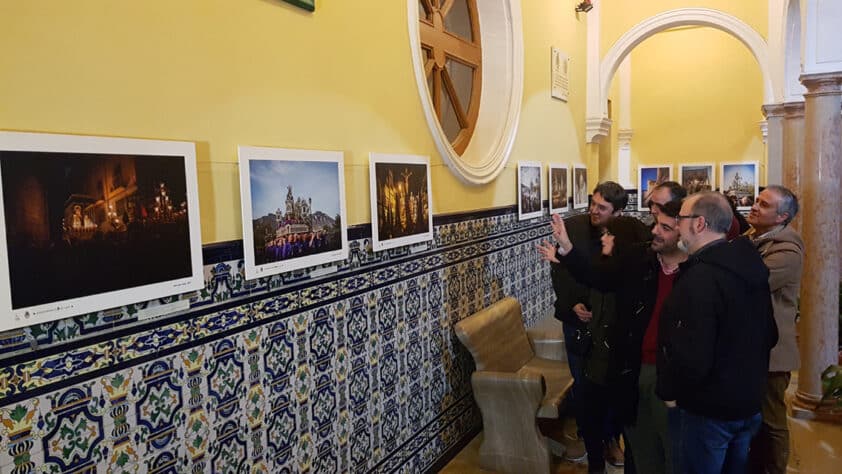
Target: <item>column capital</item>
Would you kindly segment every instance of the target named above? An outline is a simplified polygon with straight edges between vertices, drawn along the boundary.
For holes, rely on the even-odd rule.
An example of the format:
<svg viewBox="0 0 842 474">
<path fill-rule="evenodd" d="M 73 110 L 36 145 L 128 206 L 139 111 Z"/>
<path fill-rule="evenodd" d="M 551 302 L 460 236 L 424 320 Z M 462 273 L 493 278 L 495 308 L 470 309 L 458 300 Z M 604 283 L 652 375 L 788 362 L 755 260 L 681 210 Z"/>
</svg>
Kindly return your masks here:
<svg viewBox="0 0 842 474">
<path fill-rule="evenodd" d="M 775 104 L 766 104 L 761 107 L 762 111 L 765 117 L 768 119 L 772 117 L 783 117 L 785 112 L 784 111 L 784 103 L 777 103 Z"/>
<path fill-rule="evenodd" d="M 802 74 L 799 78 L 800 82 L 808 89 L 804 96 L 836 95 L 842 94 L 842 71 L 837 72 L 808 74 Z"/>
<path fill-rule="evenodd" d="M 805 105 L 803 101 L 799 101 L 795 102 L 787 102 L 783 104 L 784 114 L 787 119 L 792 118 L 800 118 L 804 116 Z"/>
<path fill-rule="evenodd" d="M 634 134 L 634 130 L 629 128 L 624 129 L 618 129 L 618 141 L 627 143 L 631 142 L 631 140 Z"/>
<path fill-rule="evenodd" d="M 612 120 L 605 117 L 591 117 L 586 119 L 586 143 L 599 143 L 601 140 L 609 135 L 612 123 Z"/>
</svg>

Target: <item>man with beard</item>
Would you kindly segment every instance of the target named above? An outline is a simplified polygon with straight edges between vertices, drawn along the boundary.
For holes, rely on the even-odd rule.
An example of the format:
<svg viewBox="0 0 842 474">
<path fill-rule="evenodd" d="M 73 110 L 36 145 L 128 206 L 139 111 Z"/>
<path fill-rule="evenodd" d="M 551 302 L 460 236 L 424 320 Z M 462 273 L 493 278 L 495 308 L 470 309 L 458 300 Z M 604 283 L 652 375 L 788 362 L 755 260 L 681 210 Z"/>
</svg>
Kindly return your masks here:
<svg viewBox="0 0 842 474">
<path fill-rule="evenodd" d="M 572 407 L 587 450 L 589 469 L 595 472 L 603 472 L 606 452 L 610 463 L 620 466 L 625 462 L 618 441 L 621 429 L 615 418 L 608 381 L 611 359 L 611 346 L 605 344 L 616 319 L 616 301 L 613 293 L 600 291 L 577 282 L 562 263 L 554 262 L 550 268 L 556 297 L 555 316 L 563 322 L 568 361 L 574 381 Z M 627 192 L 618 184 L 610 181 L 601 183 L 594 189 L 589 213 L 573 216 L 566 221 L 570 241 L 578 247 L 587 260 L 598 260 L 601 256 L 601 237 L 612 224 L 620 233 L 619 242 L 643 242 L 650 233 L 638 219 L 620 215 L 628 202 Z M 567 459 L 582 458 L 581 445 L 569 445 Z M 582 341 L 581 334 L 592 334 L 591 340 Z"/>
<path fill-rule="evenodd" d="M 725 237 L 734 216 L 726 197 L 719 193 L 703 192 L 685 199 L 678 217 L 681 242 L 690 256 L 680 267 L 679 275 L 662 308 L 658 339 L 656 394 L 669 406 L 670 435 L 676 473 L 745 473 L 750 440 L 761 424 L 761 401 L 765 393 L 770 351 L 777 341 L 777 331 L 774 319 L 768 279 L 769 272 L 752 243 L 743 236 L 728 242 Z"/>
<path fill-rule="evenodd" d="M 619 420 L 624 424 L 626 437 L 637 472 L 652 474 L 672 473 L 666 406 L 655 394 L 658 323 L 663 303 L 671 291 L 681 262 L 686 260 L 687 254 L 678 248 L 679 236 L 676 217 L 680 209 L 680 199 L 650 206 L 658 210 L 650 244 L 638 243 L 614 245 L 616 229 L 609 222 L 608 229 L 613 232 L 602 237 L 603 259 L 593 263 L 570 241 L 564 222 L 557 216 L 553 216 L 553 236 L 559 246 L 557 254 L 555 246 L 545 241 L 538 248 L 544 260 L 555 261 L 560 258 L 578 281 L 604 291 L 616 291 L 618 318 L 608 343 L 615 348 L 611 365 L 611 381 L 614 391 L 612 402 L 617 409 Z"/>
</svg>

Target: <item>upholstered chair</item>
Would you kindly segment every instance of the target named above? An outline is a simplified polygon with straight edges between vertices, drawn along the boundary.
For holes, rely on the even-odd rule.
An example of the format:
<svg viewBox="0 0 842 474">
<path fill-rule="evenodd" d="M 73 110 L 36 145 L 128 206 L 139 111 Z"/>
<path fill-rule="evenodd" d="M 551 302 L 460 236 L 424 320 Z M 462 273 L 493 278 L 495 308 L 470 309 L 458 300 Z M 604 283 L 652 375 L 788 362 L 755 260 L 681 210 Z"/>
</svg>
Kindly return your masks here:
<svg viewBox="0 0 842 474">
<path fill-rule="evenodd" d="M 477 367 L 471 378 L 474 397 L 482 413 L 484 429 L 484 438 L 480 450 L 480 464 L 482 468 L 507 473 L 549 473 L 551 459 L 546 439 L 537 427 L 536 418 L 558 419 L 560 405 L 572 385 L 572 378 L 566 362 L 561 359 L 564 353 L 560 328 L 555 336 L 548 338 L 545 331 L 533 335 L 535 342 L 531 341 L 523 325 L 521 305 L 516 299 L 508 297 L 462 320 L 454 326 L 457 337 L 472 355 Z"/>
</svg>

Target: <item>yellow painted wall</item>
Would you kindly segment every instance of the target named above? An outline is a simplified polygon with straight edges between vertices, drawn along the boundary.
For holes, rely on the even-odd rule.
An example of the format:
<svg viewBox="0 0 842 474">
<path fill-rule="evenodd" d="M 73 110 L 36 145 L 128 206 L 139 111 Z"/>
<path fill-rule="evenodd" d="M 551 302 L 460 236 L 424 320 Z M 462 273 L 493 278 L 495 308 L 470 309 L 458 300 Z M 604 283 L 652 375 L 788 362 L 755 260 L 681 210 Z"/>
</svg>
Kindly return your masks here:
<svg viewBox="0 0 842 474">
<path fill-rule="evenodd" d="M 760 131 L 763 84 L 759 66 L 747 47 L 730 35 L 711 28 L 689 27 L 663 32 L 647 39 L 632 51 L 631 127 L 634 132 L 632 140 L 632 181 L 636 183 L 638 164 L 673 164 L 675 174 L 680 163 L 738 161 L 749 160 L 761 163 L 761 184 L 765 184 L 765 150 Z M 768 1 L 699 0 L 691 3 L 684 0 L 638 0 L 632 3 L 621 0 L 601 0 L 601 49 L 602 57 L 624 33 L 645 19 L 669 10 L 693 7 L 716 9 L 737 17 L 765 38 L 768 25 Z M 615 121 L 611 136 L 612 147 L 601 152 L 601 162 L 616 164 L 617 145 L 616 136 L 619 112 L 617 88 L 618 82 L 616 74 L 611 89 Z M 612 167 L 608 170 L 600 169 L 600 175 L 615 180 L 618 172 Z"/>
<path fill-rule="evenodd" d="M 761 162 L 760 185 L 765 184 L 765 150 L 759 125 L 762 119 L 762 77 L 756 62 L 750 51 L 736 39 L 722 32 L 708 28 L 689 27 L 661 33 L 645 41 L 632 52 L 632 89 L 631 106 L 633 130 L 632 151 L 633 180 L 637 181 L 637 165 L 672 164 L 677 177 L 679 163 L 745 161 Z M 717 167 L 717 183 L 720 178 Z"/>
<path fill-rule="evenodd" d="M 767 34 L 768 22 L 768 0 L 696 0 L 692 1 L 680 0 L 600 0 L 601 16 L 601 43 L 600 47 L 603 55 L 622 34 L 644 20 L 660 13 L 671 10 L 682 8 L 706 8 L 718 10 L 734 16 L 746 23 L 765 38 Z"/>
<path fill-rule="evenodd" d="M 525 84 L 520 128 L 508 167 L 493 184 L 477 187 L 462 185 L 445 166 L 436 151 L 422 113 L 411 65 L 404 0 L 318 0 L 314 15 L 277 0 L 147 0 L 139 2 L 104 0 L 0 0 L 0 129 L 194 141 L 197 145 L 203 243 L 242 238 L 236 146 L 248 145 L 337 150 L 345 151 L 348 221 L 352 224 L 369 222 L 368 152 L 423 154 L 432 156 L 434 213 L 447 213 L 514 204 L 516 160 L 581 162 L 584 146 L 585 20 L 577 20 L 570 5 L 553 0 L 523 1 Z M 570 104 L 550 99 L 550 49 L 552 44 L 573 56 Z"/>
</svg>

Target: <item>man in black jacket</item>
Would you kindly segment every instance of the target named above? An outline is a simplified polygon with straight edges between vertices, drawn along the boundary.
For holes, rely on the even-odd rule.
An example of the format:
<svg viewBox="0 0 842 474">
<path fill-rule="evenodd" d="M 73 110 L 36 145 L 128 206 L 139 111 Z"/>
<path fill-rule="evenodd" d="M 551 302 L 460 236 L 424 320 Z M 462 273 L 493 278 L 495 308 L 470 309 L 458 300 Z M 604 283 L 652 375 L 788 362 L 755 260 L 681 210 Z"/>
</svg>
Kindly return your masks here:
<svg viewBox="0 0 842 474">
<path fill-rule="evenodd" d="M 768 270 L 750 241 L 741 237 L 727 243 L 725 235 L 734 217 L 726 197 L 718 193 L 704 192 L 692 196 L 685 201 L 678 216 L 681 243 L 688 249 L 689 259 L 683 263 L 672 291 L 664 304 L 659 331 L 657 394 L 670 408 L 670 434 L 673 440 L 674 473 L 745 473 L 750 440 L 759 427 L 761 400 L 764 394 L 770 351 L 777 341 L 777 330 L 774 320 L 768 281 Z"/>
<path fill-rule="evenodd" d="M 622 236 L 615 247 L 615 235 L 623 236 L 623 230 L 611 222 L 608 227 L 609 233 L 602 237 L 602 252 L 604 257 L 595 263 L 589 260 L 570 241 L 564 222 L 558 216 L 553 217 L 553 236 L 559 246 L 558 250 L 547 241 L 538 247 L 543 259 L 553 262 L 562 260 L 569 271 L 579 282 L 603 291 L 616 292 L 617 319 L 607 341 L 613 349 L 609 372 L 609 382 L 612 386 L 612 403 L 617 411 L 618 419 L 625 427 L 627 453 L 630 448 L 637 472 L 649 474 L 672 473 L 672 467 L 667 420 L 667 408 L 655 394 L 658 321 L 664 301 L 671 291 L 680 264 L 688 255 L 677 247 L 679 237 L 676 217 L 680 212 L 681 199 L 656 205 L 659 211 L 652 232 L 652 242 L 624 244 Z"/>
</svg>

